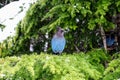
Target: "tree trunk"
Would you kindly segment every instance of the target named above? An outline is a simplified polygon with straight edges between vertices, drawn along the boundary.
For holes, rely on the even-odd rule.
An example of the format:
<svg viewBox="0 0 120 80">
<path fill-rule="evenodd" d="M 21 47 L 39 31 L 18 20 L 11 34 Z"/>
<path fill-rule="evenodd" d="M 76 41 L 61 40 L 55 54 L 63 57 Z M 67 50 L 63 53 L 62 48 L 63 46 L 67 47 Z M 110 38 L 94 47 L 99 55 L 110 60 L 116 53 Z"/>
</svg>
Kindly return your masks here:
<svg viewBox="0 0 120 80">
<path fill-rule="evenodd" d="M 107 50 L 106 37 L 105 32 L 102 26 L 100 24 L 100 30 L 102 38 L 105 51 L 107 54 Z M 104 65 L 105 63 L 105 67 L 109 66 L 107 65 L 109 64 L 105 61 Z"/>
<path fill-rule="evenodd" d="M 102 26 L 100 26 L 100 30 L 102 38 L 105 51 L 107 52 L 107 49 L 106 38 L 104 30 Z"/>
</svg>

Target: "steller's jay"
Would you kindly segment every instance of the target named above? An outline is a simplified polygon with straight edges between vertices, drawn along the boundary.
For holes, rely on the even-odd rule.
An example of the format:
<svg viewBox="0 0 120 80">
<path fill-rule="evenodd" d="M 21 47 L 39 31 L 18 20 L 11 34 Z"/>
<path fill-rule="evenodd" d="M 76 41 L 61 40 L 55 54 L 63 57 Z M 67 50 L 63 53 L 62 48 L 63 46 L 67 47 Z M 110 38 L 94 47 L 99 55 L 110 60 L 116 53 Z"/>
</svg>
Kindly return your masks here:
<svg viewBox="0 0 120 80">
<path fill-rule="evenodd" d="M 115 40 L 115 38 L 113 37 L 107 37 L 106 40 L 107 46 L 112 46 L 114 44 Z"/>
<path fill-rule="evenodd" d="M 51 41 L 52 51 L 56 54 L 61 54 L 63 52 L 66 42 L 65 38 L 64 37 L 64 31 L 61 27 L 57 27 L 57 30 L 53 37 Z"/>
</svg>

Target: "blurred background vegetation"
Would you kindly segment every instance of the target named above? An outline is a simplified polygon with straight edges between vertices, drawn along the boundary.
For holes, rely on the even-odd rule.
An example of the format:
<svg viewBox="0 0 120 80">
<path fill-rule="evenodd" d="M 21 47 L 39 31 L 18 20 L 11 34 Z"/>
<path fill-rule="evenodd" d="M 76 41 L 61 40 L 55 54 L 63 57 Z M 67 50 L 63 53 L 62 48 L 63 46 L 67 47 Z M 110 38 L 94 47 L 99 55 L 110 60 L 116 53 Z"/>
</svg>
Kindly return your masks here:
<svg viewBox="0 0 120 80">
<path fill-rule="evenodd" d="M 47 52 L 51 52 L 50 44 L 51 36 L 52 38 L 54 31 L 55 33 L 56 26 L 60 26 L 63 28 L 68 31 L 65 35 L 66 41 L 67 39 L 67 44 L 64 51 L 68 53 L 79 52 L 83 51 L 85 52 L 93 48 L 98 48 L 103 47 L 103 45 L 101 35 L 101 29 L 99 28 L 102 28 L 106 31 L 113 29 L 115 29 L 117 24 L 116 21 L 116 17 L 120 10 L 119 5 L 120 7 L 120 1 L 104 0 L 87 0 L 89 1 L 83 0 L 67 0 L 63 1 L 53 0 L 50 1 L 46 0 L 39 0 L 34 4 L 32 4 L 23 20 L 21 20 L 17 26 L 16 30 L 16 34 L 15 37 L 10 38 L 6 40 L 1 44 L 2 50 L 1 56 L 8 55 L 12 55 L 17 53 L 19 54 L 20 53 L 29 52 L 29 48 L 31 43 L 32 43 L 34 48 L 34 52 L 43 52 L 44 50 L 45 41 L 46 42 L 50 43 L 48 45 Z M 46 33 L 48 33 L 48 38 L 46 38 Z"/>
</svg>

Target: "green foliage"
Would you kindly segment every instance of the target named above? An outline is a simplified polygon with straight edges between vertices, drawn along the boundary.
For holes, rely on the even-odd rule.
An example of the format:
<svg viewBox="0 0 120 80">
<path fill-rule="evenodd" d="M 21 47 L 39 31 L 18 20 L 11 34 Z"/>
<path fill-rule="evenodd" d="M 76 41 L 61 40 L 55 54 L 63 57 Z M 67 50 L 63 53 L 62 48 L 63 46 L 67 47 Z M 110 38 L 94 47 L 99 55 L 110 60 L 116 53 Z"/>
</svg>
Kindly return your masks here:
<svg viewBox="0 0 120 80">
<path fill-rule="evenodd" d="M 97 40 L 100 39 L 100 35 L 96 36 L 97 31 L 100 27 L 100 25 L 106 30 L 110 30 L 110 29 L 115 27 L 112 21 L 112 17 L 116 15 L 116 14 L 120 12 L 120 1 L 106 0 L 63 0 L 65 1 L 59 0 L 39 0 L 34 4 L 32 4 L 23 20 L 21 20 L 17 26 L 16 31 L 16 35 L 13 37 L 9 37 L 1 43 L 0 44 L 0 57 L 4 57 L 6 58 L 0 58 L 0 79 L 5 80 L 14 80 L 18 79 L 33 80 L 84 80 L 115 80 L 119 79 L 120 71 L 120 57 L 117 53 L 113 60 L 111 60 L 109 55 L 103 52 L 105 51 L 98 49 L 92 49 L 98 47 Z M 60 26 L 65 29 L 69 30 L 67 34 L 65 34 L 65 37 L 67 41 L 67 44 L 64 51 L 68 53 L 67 54 L 61 55 L 54 55 L 43 53 L 42 53 L 44 49 L 44 45 L 46 41 L 50 43 L 52 35 L 53 36 L 56 26 Z M 34 46 L 34 52 L 38 52 L 30 55 L 29 49 L 31 42 Z M 48 39 L 44 36 L 47 31 L 48 33 L 49 37 Z M 13 55 L 15 54 L 19 55 L 17 56 L 7 57 L 4 56 Z M 51 49 L 48 44 L 49 50 L 48 48 L 48 52 L 51 52 Z M 26 55 L 21 55 L 21 54 L 29 53 Z M 81 51 L 88 52 L 86 54 Z M 79 52 L 80 51 L 82 52 L 80 53 L 76 53 L 74 52 Z M 37 53 L 41 53 L 42 54 L 38 55 L 37 54 Z M 87 51 L 90 50 L 91 48 L 91 51 Z"/>
<path fill-rule="evenodd" d="M 2 53 L 6 53 L 6 55 L 17 54 L 29 53 L 29 49 L 32 38 L 34 41 L 34 52 L 38 52 L 36 53 L 43 52 L 44 50 L 44 46 L 46 41 L 49 42 L 48 48 L 48 52 L 51 52 L 51 48 L 49 47 L 51 39 L 52 36 L 55 31 L 56 26 L 60 26 L 65 29 L 69 29 L 68 33 L 65 34 L 65 37 L 67 41 L 67 43 L 64 51 L 70 53 L 82 51 L 86 52 L 87 51 L 93 48 L 95 48 L 100 47 L 97 42 L 98 40 L 100 41 L 101 40 L 100 35 L 95 35 L 97 34 L 97 30 L 99 30 L 100 26 L 101 25 L 105 30 L 109 30 L 114 28 L 115 26 L 113 23 L 112 17 L 119 13 L 119 7 L 120 3 L 119 1 L 107 0 L 96 0 L 98 1 L 92 0 L 66 0 L 62 1 L 58 0 L 38 0 L 35 4 L 31 4 L 31 6 L 27 12 L 26 16 L 24 18 L 18 25 L 16 29 L 16 35 L 12 38 L 12 42 L 10 42 L 11 47 L 7 47 L 0 46 L 1 47 L 3 51 L 2 50 L 1 56 L 6 56 Z M 45 33 L 48 32 L 49 37 L 48 40 L 45 36 Z M 6 45 L 6 41 L 0 44 L 5 45 Z M 9 44 L 9 39 L 7 41 Z"/>
<path fill-rule="evenodd" d="M 87 55 L 88 55 L 88 59 L 91 59 L 89 60 L 91 64 L 97 66 L 96 69 L 102 73 L 103 74 L 105 67 L 106 60 L 107 62 L 109 59 L 109 54 L 104 53 L 104 51 L 100 49 L 93 49 L 93 50 L 88 52 Z M 104 65 L 104 66 L 103 67 L 103 65 Z"/>
<path fill-rule="evenodd" d="M 120 54 L 115 53 L 117 54 L 117 57 L 111 61 L 108 65 L 108 66 L 105 71 L 104 73 L 104 77 L 103 80 L 113 80 L 114 79 L 115 80 L 120 79 L 120 75 L 119 77 L 120 73 L 120 64 L 119 66 L 120 62 Z"/>
<path fill-rule="evenodd" d="M 77 53 L 72 54 L 54 55 L 43 53 L 42 53 L 39 55 L 38 56 L 35 52 L 31 55 L 23 55 L 18 57 L 16 56 L 1 58 L 0 59 L 0 79 L 3 80 L 7 80 L 5 79 L 12 80 L 18 80 L 16 79 L 24 80 L 22 79 L 29 80 L 50 80 L 88 80 L 116 80 L 120 78 L 120 65 L 119 67 L 120 61 L 120 54 L 114 54 L 116 55 L 112 56 L 112 60 L 107 54 L 105 54 L 103 50 L 97 49 L 90 51 L 87 54 L 83 53 L 75 54 Z M 105 66 L 105 63 L 106 65 L 108 64 L 108 66 Z M 107 63 L 105 62 L 109 62 Z"/>
<path fill-rule="evenodd" d="M 46 59 L 45 61 L 41 62 L 42 61 L 40 60 L 36 61 L 35 70 L 37 74 L 36 73 L 36 78 L 38 79 L 43 78 L 41 79 L 46 79 L 59 80 L 57 79 L 61 80 L 65 79 L 66 80 L 70 79 L 71 80 L 76 79 L 74 80 L 85 79 L 90 79 L 88 78 L 95 79 L 99 79 L 101 77 L 101 73 L 94 69 L 95 67 L 93 66 L 86 60 L 80 56 L 78 55 L 73 56 L 71 55 L 67 55 L 63 56 L 59 56 L 51 57 L 47 56 L 43 58 Z M 42 65 L 39 63 L 42 63 L 42 64 L 44 66 L 40 67 Z M 39 68 L 38 66 L 37 64 L 39 64 Z M 79 57 L 76 57 L 77 56 Z M 43 74 L 40 74 L 41 73 Z"/>
<path fill-rule="evenodd" d="M 81 80 L 101 80 L 103 78 L 103 74 L 105 69 L 104 68 L 103 62 L 107 60 L 107 56 L 105 54 L 103 59 L 102 56 L 104 55 L 100 55 L 105 53 L 101 50 L 96 50 L 96 54 L 92 51 L 86 54 L 82 53 L 76 54 L 76 53 L 72 55 L 71 54 L 65 55 L 67 54 L 61 55 L 54 55 L 43 53 L 39 54 L 41 55 L 36 55 L 36 53 L 31 55 L 23 55 L 19 57 L 14 56 L 12 57 L 1 58 L 0 61 L 0 79 L 6 79 L 19 80 L 17 79 L 24 80 L 22 79 L 29 80 Z M 95 62 L 92 60 L 96 58 L 101 61 L 95 61 Z M 98 56 L 97 58 L 97 54 L 99 54 Z"/>
<path fill-rule="evenodd" d="M 0 44 L 0 57 L 4 57 L 9 55 L 13 55 L 12 54 L 13 49 L 12 51 L 13 44 L 13 40 L 12 37 L 9 37 L 1 43 Z M 10 50 L 10 48 L 11 48 L 11 49 Z"/>
<path fill-rule="evenodd" d="M 29 70 L 25 68 L 27 67 L 22 67 L 17 71 L 16 71 L 12 78 L 13 80 L 17 80 L 15 79 L 20 80 L 25 80 L 23 79 L 27 80 L 31 80 L 32 78 L 30 71 L 27 71 Z"/>
</svg>

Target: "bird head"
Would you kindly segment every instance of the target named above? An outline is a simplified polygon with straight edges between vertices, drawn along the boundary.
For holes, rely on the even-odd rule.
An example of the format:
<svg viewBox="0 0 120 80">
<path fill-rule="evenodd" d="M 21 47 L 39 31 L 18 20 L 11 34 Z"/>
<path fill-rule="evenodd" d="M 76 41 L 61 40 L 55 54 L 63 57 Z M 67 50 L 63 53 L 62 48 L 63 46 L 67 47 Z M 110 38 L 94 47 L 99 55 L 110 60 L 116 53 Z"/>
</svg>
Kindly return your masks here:
<svg viewBox="0 0 120 80">
<path fill-rule="evenodd" d="M 61 27 L 57 27 L 57 35 L 61 37 L 62 36 L 64 36 L 64 32 L 65 32 Z"/>
</svg>

